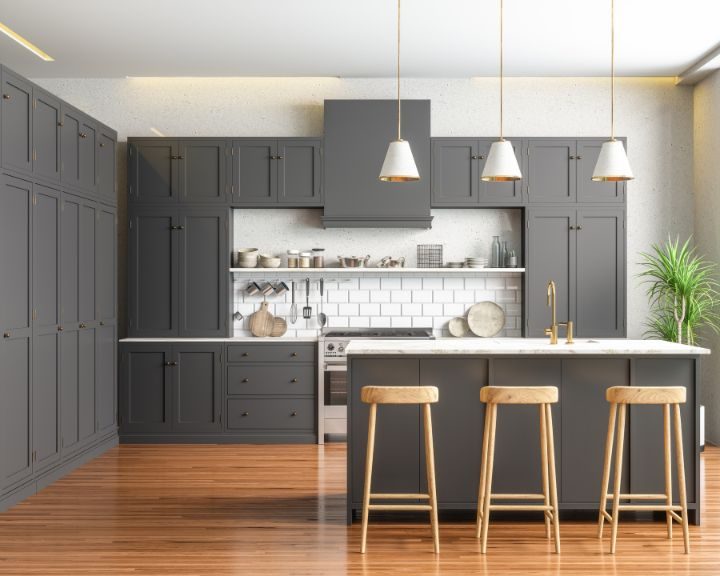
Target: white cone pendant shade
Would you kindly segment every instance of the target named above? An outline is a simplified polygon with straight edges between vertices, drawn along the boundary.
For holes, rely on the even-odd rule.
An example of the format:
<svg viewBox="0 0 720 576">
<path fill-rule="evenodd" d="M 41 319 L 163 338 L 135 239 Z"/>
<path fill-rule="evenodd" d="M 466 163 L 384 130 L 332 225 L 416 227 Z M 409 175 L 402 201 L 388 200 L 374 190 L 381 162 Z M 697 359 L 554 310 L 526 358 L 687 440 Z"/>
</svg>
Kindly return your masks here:
<svg viewBox="0 0 720 576">
<path fill-rule="evenodd" d="M 486 181 L 514 181 L 522 178 L 520 168 L 511 142 L 503 139 L 492 143 L 488 157 L 481 176 L 481 180 Z"/>
<path fill-rule="evenodd" d="M 420 180 L 420 176 L 408 141 L 402 140 L 397 140 L 390 142 L 382 168 L 379 177 L 381 181 L 390 182 L 407 182 Z"/>
<path fill-rule="evenodd" d="M 614 139 L 603 143 L 592 177 L 592 181 L 625 181 L 632 180 L 634 177 L 622 142 Z"/>
</svg>

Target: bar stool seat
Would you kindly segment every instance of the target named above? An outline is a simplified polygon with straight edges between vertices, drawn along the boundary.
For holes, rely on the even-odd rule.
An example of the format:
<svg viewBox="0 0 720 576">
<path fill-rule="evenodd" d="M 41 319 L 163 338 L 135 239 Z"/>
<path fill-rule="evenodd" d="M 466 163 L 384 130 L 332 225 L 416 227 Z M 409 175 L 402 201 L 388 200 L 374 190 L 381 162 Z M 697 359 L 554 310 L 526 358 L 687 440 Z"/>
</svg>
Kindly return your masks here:
<svg viewBox="0 0 720 576">
<path fill-rule="evenodd" d="M 685 554 L 689 553 L 689 533 L 680 405 L 686 402 L 686 389 L 682 387 L 642 387 L 618 386 L 609 388 L 606 393 L 606 398 L 610 405 L 610 411 L 606 443 L 599 517 L 598 538 L 602 538 L 605 519 L 611 523 L 611 542 L 610 551 L 613 555 L 616 550 L 617 531 L 620 511 L 662 511 L 666 512 L 667 538 L 672 539 L 672 525 L 674 520 L 682 525 Z M 626 414 L 628 405 L 659 405 L 663 406 L 664 428 L 664 456 L 666 489 L 664 494 L 625 494 L 619 492 L 621 486 Z M 680 503 L 674 506 L 672 494 L 671 437 L 671 406 L 674 413 L 674 423 L 676 458 Z M 609 479 L 615 436 L 617 436 L 617 444 L 614 467 L 614 493 L 608 494 Z M 664 504 L 621 504 L 621 500 L 664 501 Z M 612 514 L 607 512 L 607 500 L 612 500 Z"/>
<path fill-rule="evenodd" d="M 362 519 L 361 554 L 366 552 L 368 522 L 370 510 L 398 511 L 429 511 L 435 552 L 439 554 L 439 536 L 433 441 L 430 404 L 439 402 L 439 392 L 437 387 L 429 386 L 366 386 L 361 389 L 361 401 L 370 405 Z M 427 494 L 405 493 L 380 494 L 371 492 L 371 486 L 375 441 L 377 410 L 378 404 L 413 404 L 422 405 L 423 409 L 427 481 L 428 489 Z M 373 504 L 372 499 L 391 500 L 423 500 L 429 502 L 420 504 Z"/>
<path fill-rule="evenodd" d="M 553 528 L 556 554 L 560 552 L 560 542 L 555 457 L 551 405 L 558 402 L 558 387 L 509 387 L 487 386 L 480 389 L 480 400 L 487 404 L 483 441 L 481 470 L 478 494 L 478 503 L 476 537 L 482 538 L 481 553 L 486 554 L 490 512 L 494 510 L 542 511 L 545 519 L 546 537 L 551 538 L 551 523 Z M 492 483 L 494 460 L 497 408 L 499 404 L 514 405 L 538 405 L 540 417 L 540 441 L 542 468 L 542 494 L 492 494 Z M 492 500 L 541 500 L 542 504 L 492 504 Z"/>
</svg>

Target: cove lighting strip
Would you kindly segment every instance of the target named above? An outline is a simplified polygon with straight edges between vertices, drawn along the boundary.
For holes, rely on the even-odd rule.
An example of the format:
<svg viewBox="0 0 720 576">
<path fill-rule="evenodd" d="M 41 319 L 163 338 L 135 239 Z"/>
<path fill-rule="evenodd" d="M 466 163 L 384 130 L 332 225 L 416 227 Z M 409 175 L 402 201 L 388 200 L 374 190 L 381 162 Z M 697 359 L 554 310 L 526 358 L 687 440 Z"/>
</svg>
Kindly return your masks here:
<svg viewBox="0 0 720 576">
<path fill-rule="evenodd" d="M 54 61 L 54 59 L 38 47 L 1 22 L 0 23 L 0 31 L 7 36 L 40 58 L 45 61 L 50 62 Z"/>
</svg>

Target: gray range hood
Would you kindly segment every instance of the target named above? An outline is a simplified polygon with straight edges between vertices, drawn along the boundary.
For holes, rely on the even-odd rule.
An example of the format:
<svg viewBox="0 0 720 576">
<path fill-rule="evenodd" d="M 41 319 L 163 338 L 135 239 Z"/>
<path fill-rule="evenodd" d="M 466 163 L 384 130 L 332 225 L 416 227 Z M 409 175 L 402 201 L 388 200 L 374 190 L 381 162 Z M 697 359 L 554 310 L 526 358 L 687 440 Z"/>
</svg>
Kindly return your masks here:
<svg viewBox="0 0 720 576">
<path fill-rule="evenodd" d="M 430 178 L 431 155 L 430 138 L 430 100 L 402 100 L 402 137 L 409 142 L 421 177 L 419 182 L 399 183 L 381 182 L 378 177 L 389 143 L 397 137 L 397 100 L 325 100 L 324 112 L 324 210 L 323 223 L 326 228 L 337 227 L 430 228 L 432 219 L 430 212 L 431 201 Z"/>
</svg>

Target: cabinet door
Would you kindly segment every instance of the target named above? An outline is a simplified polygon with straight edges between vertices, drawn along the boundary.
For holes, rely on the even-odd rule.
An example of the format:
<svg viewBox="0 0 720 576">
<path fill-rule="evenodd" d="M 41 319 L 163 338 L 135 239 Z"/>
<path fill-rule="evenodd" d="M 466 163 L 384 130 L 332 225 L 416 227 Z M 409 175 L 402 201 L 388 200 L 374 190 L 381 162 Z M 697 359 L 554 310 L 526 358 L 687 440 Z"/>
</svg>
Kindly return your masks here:
<svg viewBox="0 0 720 576">
<path fill-rule="evenodd" d="M 278 191 L 277 198 L 279 203 L 293 205 L 308 205 L 318 206 L 322 205 L 321 184 L 321 139 L 283 139 L 278 142 Z"/>
<path fill-rule="evenodd" d="M 80 113 L 69 106 L 62 105 L 61 140 L 61 180 L 63 184 L 72 187 L 76 187 L 80 186 L 81 179 L 80 164 L 80 135 L 82 122 Z"/>
<path fill-rule="evenodd" d="M 472 506 L 477 500 L 485 409 L 479 398 L 480 388 L 488 384 L 488 359 L 453 358 L 449 359 L 421 359 L 420 364 L 421 386 L 435 386 L 439 388 L 440 402 L 431 406 L 434 443 L 439 449 L 435 454 L 438 500 L 445 507 L 463 504 Z M 427 490 L 423 441 L 421 435 L 420 463 L 420 479 L 421 493 Z"/>
<path fill-rule="evenodd" d="M 61 233 L 60 250 L 60 279 L 61 323 L 65 329 L 70 329 L 71 325 L 76 328 L 80 320 L 79 299 L 80 214 L 83 201 L 78 197 L 63 193 L 62 198 L 60 235 Z"/>
<path fill-rule="evenodd" d="M 172 429 L 176 432 L 205 432 L 220 431 L 221 360 L 222 345 L 213 345 L 193 344 L 191 345 L 174 345 L 173 350 L 174 362 L 178 363 L 173 368 L 173 392 Z"/>
<path fill-rule="evenodd" d="M 630 487 L 633 493 L 664 493 L 663 438 L 663 411 L 661 406 L 641 405 L 630 406 Z M 697 382 L 695 371 L 695 360 L 691 358 L 651 358 L 653 359 L 634 359 L 633 386 L 676 386 L 680 383 Z M 694 385 L 687 388 L 687 403 L 680 405 L 686 481 L 687 499 L 690 504 L 696 502 L 698 481 L 696 477 L 699 439 L 693 424 L 696 420 L 697 404 Z M 678 503 L 677 469 L 675 463 L 674 419 L 671 423 L 672 436 L 672 469 L 674 502 Z"/>
<path fill-rule="evenodd" d="M 29 333 L 18 332 L 0 340 L 0 404 L 0 490 L 23 480 L 32 473 L 32 423 L 31 364 L 32 360 L 31 339 Z"/>
<path fill-rule="evenodd" d="M 566 359 L 562 361 L 562 380 L 560 404 L 569 408 L 562 411 L 563 442 L 557 446 L 562 450 L 562 468 L 558 468 L 562 482 L 559 500 L 564 503 L 581 503 L 591 508 L 599 503 L 610 405 L 606 401 L 606 391 L 609 387 L 629 385 L 630 363 L 629 359 L 617 359 L 608 357 L 599 359 Z M 628 473 L 624 474 L 622 491 L 626 493 L 629 489 Z M 628 471 L 629 453 L 626 449 L 624 471 Z"/>
<path fill-rule="evenodd" d="M 35 327 L 44 328 L 50 328 L 55 332 L 60 321 L 59 299 L 60 289 L 60 271 L 59 267 L 60 251 L 60 192 L 56 190 L 39 185 L 34 186 L 33 225 L 33 297 L 34 321 Z"/>
<path fill-rule="evenodd" d="M 388 405 L 378 407 L 372 486 L 372 491 L 378 493 L 402 492 L 415 493 L 419 490 L 420 443 L 421 435 L 419 407 L 414 405 Z M 349 470 L 352 480 L 351 502 L 356 505 L 362 503 L 363 495 L 368 426 L 369 405 L 360 401 L 361 387 L 368 385 L 388 386 L 419 385 L 419 359 L 353 359 L 352 364 L 349 405 L 349 425 L 351 429 L 349 440 L 352 444 L 351 452 L 353 456 Z"/>
<path fill-rule="evenodd" d="M 116 381 L 117 368 L 116 359 L 116 327 L 114 323 L 108 324 L 104 322 L 96 330 L 96 348 L 95 407 L 97 432 L 103 433 L 112 429 L 115 425 L 117 410 L 116 400 L 117 396 Z"/>
<path fill-rule="evenodd" d="M 234 142 L 233 161 L 233 204 L 273 204 L 277 202 L 277 139 L 242 139 Z"/>
<path fill-rule="evenodd" d="M 79 135 L 79 166 L 80 186 L 87 190 L 95 190 L 97 181 L 96 172 L 96 162 L 95 153 L 97 145 L 97 129 L 94 123 L 88 118 L 84 117 L 81 121 Z"/>
<path fill-rule="evenodd" d="M 94 321 L 96 316 L 95 297 L 96 232 L 97 218 L 97 205 L 93 202 L 83 200 L 80 206 L 78 233 L 79 248 L 78 269 L 78 304 L 80 321 L 86 323 Z"/>
<path fill-rule="evenodd" d="M 124 345 L 121 352 L 122 356 L 120 376 L 120 393 L 121 433 L 150 433 L 169 432 L 171 425 L 171 384 L 173 367 L 169 365 L 171 358 L 171 346 Z"/>
<path fill-rule="evenodd" d="M 584 337 L 625 337 L 625 305 L 624 301 L 625 287 L 624 275 L 625 265 L 624 224 L 624 211 L 620 209 L 592 209 L 586 208 L 579 210 L 575 235 L 577 239 L 577 278 L 576 282 L 577 322 L 577 335 Z"/>
<path fill-rule="evenodd" d="M 5 168 L 32 173 L 32 114 L 33 92 L 32 85 L 11 73 L 6 69 L 2 69 L 2 86 L 1 117 L 2 163 Z"/>
<path fill-rule="evenodd" d="M 179 197 L 181 203 L 223 203 L 227 201 L 227 163 L 228 145 L 225 140 L 189 140 L 180 142 L 178 167 L 179 173 Z"/>
<path fill-rule="evenodd" d="M 574 140 L 554 139 L 550 140 L 532 139 L 527 141 L 527 171 L 526 180 L 529 203 L 535 203 L 576 202 L 576 164 L 574 160 L 576 145 Z"/>
<path fill-rule="evenodd" d="M 32 271 L 30 266 L 32 259 L 32 183 L 8 176 L 0 176 L 1 187 L 0 192 L 0 271 L 0 294 L 2 298 L 0 309 L 0 330 L 29 330 L 31 326 Z"/>
<path fill-rule="evenodd" d="M 576 214 L 575 209 L 540 210 L 535 209 L 528 211 L 526 250 L 527 258 L 526 312 L 527 337 L 543 337 L 545 328 L 552 324 L 551 310 L 547 303 L 547 285 L 550 280 L 555 280 L 557 292 L 557 322 L 564 322 L 573 318 L 575 307 L 574 295 L 575 259 L 576 248 L 574 231 L 569 228 L 574 225 Z"/>
<path fill-rule="evenodd" d="M 38 176 L 56 182 L 60 180 L 61 171 L 60 167 L 61 133 L 60 123 L 62 118 L 60 101 L 47 93 L 36 88 L 35 93 L 33 119 L 33 141 L 34 145 L 33 156 L 33 172 Z"/>
<path fill-rule="evenodd" d="M 491 182 L 479 181 L 479 203 L 482 205 L 510 205 L 522 202 L 522 191 L 523 179 L 519 180 L 504 182 Z M 494 140 L 487 139 L 480 141 L 478 152 L 478 178 L 481 178 L 490 150 L 492 144 Z M 521 158 L 522 146 L 521 141 L 513 139 L 512 144 L 519 165 L 522 166 Z"/>
<path fill-rule="evenodd" d="M 510 405 L 498 407 L 494 469 L 492 491 L 498 493 L 542 493 L 539 407 L 532 405 Z M 561 378 L 561 361 L 557 359 L 501 359 L 495 358 L 493 364 L 491 386 L 516 386 L 520 383 L 531 382 L 537 386 L 560 386 Z M 556 466 L 558 482 L 561 478 L 559 472 L 562 468 L 561 439 L 561 410 L 559 404 L 554 404 L 552 410 L 556 457 Z M 561 492 L 560 482 L 557 491 Z"/>
<path fill-rule="evenodd" d="M 131 337 L 154 336 L 161 337 L 178 335 L 177 236 L 181 232 L 172 228 L 177 225 L 177 215 L 174 210 L 145 208 L 135 210 L 130 217 L 129 244 L 129 333 Z"/>
<path fill-rule="evenodd" d="M 178 196 L 177 190 L 178 172 L 178 142 L 173 140 L 162 140 L 134 141 L 128 145 L 129 155 L 128 163 L 129 181 L 129 196 L 132 201 L 146 203 L 176 203 Z"/>
<path fill-rule="evenodd" d="M 578 140 L 577 145 L 577 202 L 594 203 L 622 203 L 625 198 L 626 182 L 592 182 L 592 176 L 604 140 Z"/>
<path fill-rule="evenodd" d="M 41 333 L 36 333 L 33 343 L 33 443 L 35 455 L 35 461 L 34 466 L 36 471 L 46 467 L 56 462 L 60 455 L 60 438 L 59 417 L 60 395 L 59 348 L 59 337 L 56 329 L 49 329 Z"/>
<path fill-rule="evenodd" d="M 96 348 L 96 337 L 95 328 L 87 327 L 79 329 L 78 336 L 78 433 L 80 442 L 89 441 L 94 435 L 96 431 L 95 396 Z"/>
<path fill-rule="evenodd" d="M 227 300 L 227 267 L 229 260 L 228 235 L 227 228 L 228 210 L 223 208 L 211 210 L 194 209 L 181 211 L 179 220 L 181 228 L 178 232 L 179 246 L 179 282 L 179 337 L 213 336 L 226 336 L 229 312 Z"/>
<path fill-rule="evenodd" d="M 98 131 L 98 141 L 96 159 L 97 192 L 101 200 L 114 204 L 117 202 L 116 185 L 116 143 L 114 135 L 102 130 Z"/>
<path fill-rule="evenodd" d="M 478 204 L 479 174 L 479 163 L 478 140 L 472 139 L 450 138 L 446 139 L 432 139 L 432 205 L 436 207 L 443 206 L 453 206 L 474 205 Z"/>
<path fill-rule="evenodd" d="M 61 443 L 63 455 L 74 452 L 80 447 L 79 422 L 79 401 L 80 397 L 79 358 L 79 329 L 76 324 L 72 328 L 64 327 L 59 337 L 60 369 Z"/>
<path fill-rule="evenodd" d="M 115 209 L 104 205 L 98 205 L 97 212 L 95 243 L 96 260 L 95 267 L 96 319 L 105 321 L 116 319 L 116 271 L 117 267 L 116 258 L 116 216 Z"/>
</svg>

